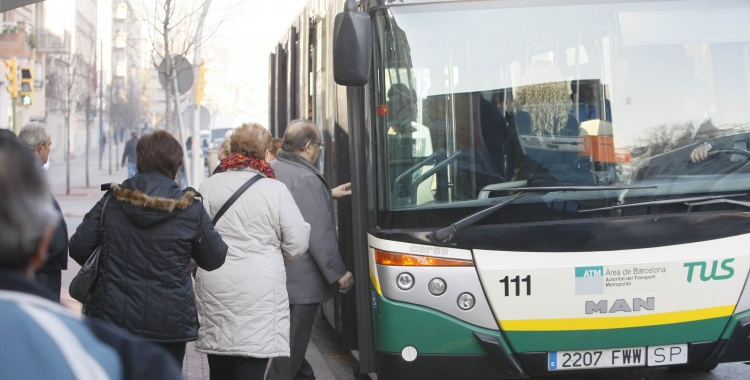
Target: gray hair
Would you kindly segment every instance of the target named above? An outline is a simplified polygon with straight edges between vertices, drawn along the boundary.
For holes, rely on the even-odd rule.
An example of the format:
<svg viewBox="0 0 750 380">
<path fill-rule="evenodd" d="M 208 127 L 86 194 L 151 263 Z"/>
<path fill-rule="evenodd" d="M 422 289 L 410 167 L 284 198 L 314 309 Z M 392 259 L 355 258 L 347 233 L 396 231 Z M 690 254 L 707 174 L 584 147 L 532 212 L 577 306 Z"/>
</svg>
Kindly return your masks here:
<svg viewBox="0 0 750 380">
<path fill-rule="evenodd" d="M 34 151 L 35 151 L 40 144 L 48 142 L 49 134 L 46 125 L 42 123 L 38 122 L 29 122 L 24 125 L 19 132 L 18 137 L 22 142 Z"/>
<path fill-rule="evenodd" d="M 28 267 L 31 256 L 36 252 L 41 239 L 47 228 L 59 222 L 59 216 L 53 206 L 52 197 L 47 185 L 45 176 L 40 164 L 31 151 L 25 147 L 18 139 L 0 138 L 0 170 L 0 202 L 0 269 L 19 271 L 25 271 Z"/>
<path fill-rule="evenodd" d="M 307 143 L 310 142 L 316 142 L 318 136 L 317 132 L 318 128 L 314 122 L 307 120 L 292 120 L 283 137 L 281 149 L 287 152 L 299 152 L 304 150 Z"/>
</svg>

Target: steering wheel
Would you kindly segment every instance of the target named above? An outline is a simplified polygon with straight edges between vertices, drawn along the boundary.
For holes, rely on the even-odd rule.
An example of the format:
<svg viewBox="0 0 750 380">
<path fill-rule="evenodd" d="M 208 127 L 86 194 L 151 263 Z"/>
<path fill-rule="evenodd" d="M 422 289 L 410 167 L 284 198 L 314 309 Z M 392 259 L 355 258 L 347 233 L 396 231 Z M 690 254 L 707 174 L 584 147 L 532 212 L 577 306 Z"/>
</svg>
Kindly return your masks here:
<svg viewBox="0 0 750 380">
<path fill-rule="evenodd" d="M 746 150 L 736 149 L 723 149 L 721 150 L 711 151 L 707 154 L 709 158 L 724 154 L 734 154 L 741 155 L 749 159 L 750 159 L 750 151 Z"/>
</svg>

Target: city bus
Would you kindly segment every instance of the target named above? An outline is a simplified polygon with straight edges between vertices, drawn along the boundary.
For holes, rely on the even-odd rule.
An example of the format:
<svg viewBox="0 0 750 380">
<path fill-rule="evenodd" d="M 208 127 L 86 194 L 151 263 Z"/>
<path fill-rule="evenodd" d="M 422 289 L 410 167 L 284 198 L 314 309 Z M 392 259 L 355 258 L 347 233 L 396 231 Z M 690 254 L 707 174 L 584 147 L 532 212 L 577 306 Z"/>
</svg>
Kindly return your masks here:
<svg viewBox="0 0 750 380">
<path fill-rule="evenodd" d="M 316 0 L 307 4 L 270 55 L 269 114 L 272 134 L 281 137 L 291 119 L 311 119 L 319 126 L 326 146 L 317 166 L 332 186 L 352 181 L 353 196 L 336 202 L 339 248 L 355 278 L 355 289 L 325 304 L 322 312 L 341 335 L 342 344 L 359 358 L 358 374 L 376 373 L 378 379 L 462 378 L 507 379 L 639 367 L 691 372 L 712 370 L 720 363 L 750 360 L 750 157 L 750 2 L 743 0 L 481 0 Z"/>
</svg>

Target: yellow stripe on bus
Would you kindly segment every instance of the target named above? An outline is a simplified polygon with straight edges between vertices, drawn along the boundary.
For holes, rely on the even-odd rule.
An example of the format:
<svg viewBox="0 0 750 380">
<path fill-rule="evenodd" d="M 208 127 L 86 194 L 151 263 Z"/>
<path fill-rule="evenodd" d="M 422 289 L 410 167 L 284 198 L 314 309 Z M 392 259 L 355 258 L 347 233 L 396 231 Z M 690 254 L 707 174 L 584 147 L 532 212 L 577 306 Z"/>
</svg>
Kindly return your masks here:
<svg viewBox="0 0 750 380">
<path fill-rule="evenodd" d="M 380 287 L 378 279 L 375 276 L 372 270 L 370 270 L 370 277 L 373 285 L 378 294 L 382 296 L 383 295 Z"/>
<path fill-rule="evenodd" d="M 592 330 L 641 327 L 688 322 L 731 316 L 735 308 L 735 305 L 724 306 L 692 310 L 647 315 L 631 316 L 579 318 L 561 319 L 519 320 L 499 320 L 500 327 L 506 331 L 559 331 Z"/>
</svg>

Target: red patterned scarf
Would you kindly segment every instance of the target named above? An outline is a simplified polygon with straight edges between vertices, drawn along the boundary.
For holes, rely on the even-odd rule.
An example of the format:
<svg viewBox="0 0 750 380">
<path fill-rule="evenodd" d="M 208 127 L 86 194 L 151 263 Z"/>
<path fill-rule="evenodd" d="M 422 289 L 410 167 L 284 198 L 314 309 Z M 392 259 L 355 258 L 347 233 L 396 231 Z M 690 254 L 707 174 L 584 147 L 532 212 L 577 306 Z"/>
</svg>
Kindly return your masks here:
<svg viewBox="0 0 750 380">
<path fill-rule="evenodd" d="M 242 169 L 250 167 L 262 173 L 269 178 L 275 179 L 274 169 L 264 160 L 248 157 L 238 152 L 236 152 L 221 160 L 220 166 L 223 170 L 232 169 Z"/>
</svg>

